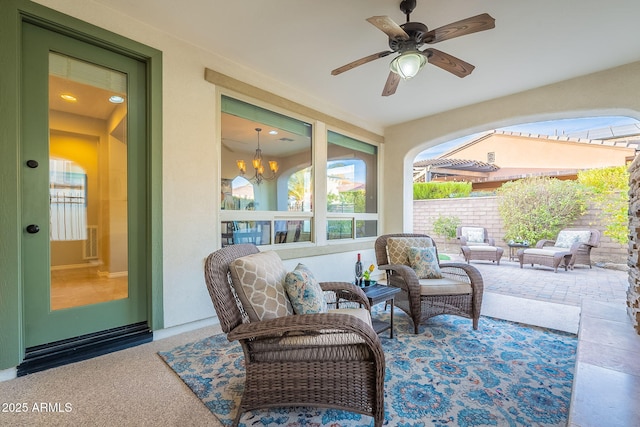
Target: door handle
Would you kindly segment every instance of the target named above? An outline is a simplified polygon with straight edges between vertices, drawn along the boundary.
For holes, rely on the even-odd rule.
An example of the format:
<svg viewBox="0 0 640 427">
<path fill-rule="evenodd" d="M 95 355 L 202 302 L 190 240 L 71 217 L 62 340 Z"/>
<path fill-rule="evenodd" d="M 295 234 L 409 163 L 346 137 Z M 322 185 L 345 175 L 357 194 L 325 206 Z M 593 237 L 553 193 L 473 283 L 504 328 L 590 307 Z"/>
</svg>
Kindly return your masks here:
<svg viewBox="0 0 640 427">
<path fill-rule="evenodd" d="M 26 231 L 31 234 L 35 234 L 39 232 L 40 230 L 39 226 L 35 224 L 31 224 L 26 227 Z"/>
<path fill-rule="evenodd" d="M 26 165 L 30 168 L 37 168 L 39 165 L 39 163 L 35 160 L 27 160 Z"/>
</svg>

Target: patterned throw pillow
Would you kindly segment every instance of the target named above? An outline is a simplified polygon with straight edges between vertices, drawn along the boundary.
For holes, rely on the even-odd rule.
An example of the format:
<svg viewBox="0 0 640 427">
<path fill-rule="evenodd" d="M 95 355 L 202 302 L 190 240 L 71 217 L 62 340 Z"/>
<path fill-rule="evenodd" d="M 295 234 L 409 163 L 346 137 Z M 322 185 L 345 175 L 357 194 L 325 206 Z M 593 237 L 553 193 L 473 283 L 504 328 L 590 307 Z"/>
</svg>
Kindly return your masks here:
<svg viewBox="0 0 640 427">
<path fill-rule="evenodd" d="M 324 297 L 324 294 L 318 282 L 308 268 L 303 264 L 299 263 L 294 271 L 287 273 L 284 283 L 285 290 L 293 307 L 294 313 L 299 314 L 327 313 L 327 304 Z"/>
<path fill-rule="evenodd" d="M 435 247 L 428 247 L 424 248 L 414 247 L 409 248 L 409 258 L 411 267 L 415 270 L 417 276 L 421 279 L 441 279 L 442 276 L 436 252 Z"/>
<path fill-rule="evenodd" d="M 294 314 L 293 309 L 285 291 L 283 284 L 287 271 L 278 255 L 273 251 L 265 251 L 239 258 L 232 262 L 229 266 L 233 284 L 236 292 L 251 321 L 257 321 L 285 316 Z"/>
<path fill-rule="evenodd" d="M 402 264 L 410 266 L 408 254 L 411 247 L 432 247 L 433 243 L 430 237 L 389 237 L 387 240 L 387 257 L 389 264 Z"/>
<path fill-rule="evenodd" d="M 484 229 L 475 227 L 463 227 L 461 231 L 463 236 L 467 238 L 467 243 L 484 243 Z"/>
<path fill-rule="evenodd" d="M 554 245 L 555 247 L 570 248 L 575 243 L 585 243 L 589 241 L 591 234 L 590 230 L 563 230 L 559 233 Z"/>
</svg>

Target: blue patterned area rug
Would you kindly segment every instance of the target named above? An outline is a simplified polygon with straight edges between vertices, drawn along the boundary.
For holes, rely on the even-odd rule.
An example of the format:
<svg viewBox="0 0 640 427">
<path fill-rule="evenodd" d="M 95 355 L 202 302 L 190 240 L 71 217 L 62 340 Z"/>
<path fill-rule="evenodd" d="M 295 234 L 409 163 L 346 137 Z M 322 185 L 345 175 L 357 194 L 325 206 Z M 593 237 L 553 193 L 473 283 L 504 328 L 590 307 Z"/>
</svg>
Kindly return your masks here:
<svg viewBox="0 0 640 427">
<path fill-rule="evenodd" d="M 577 343 L 576 335 L 482 316 L 479 331 L 472 331 L 471 320 L 447 315 L 435 317 L 415 335 L 409 319 L 402 311 L 396 310 L 395 325 L 396 337 L 389 340 L 387 332 L 380 335 L 386 358 L 385 403 L 385 425 L 397 427 L 550 426 L 567 426 Z M 223 334 L 158 353 L 224 425 L 231 425 L 244 387 L 243 358 L 241 347 L 237 342 L 229 343 Z M 310 408 L 285 408 L 247 412 L 241 419 L 241 426 L 367 427 L 374 425 L 371 417 L 338 410 Z M 389 315 L 374 308 L 374 316 L 384 317 Z"/>
</svg>

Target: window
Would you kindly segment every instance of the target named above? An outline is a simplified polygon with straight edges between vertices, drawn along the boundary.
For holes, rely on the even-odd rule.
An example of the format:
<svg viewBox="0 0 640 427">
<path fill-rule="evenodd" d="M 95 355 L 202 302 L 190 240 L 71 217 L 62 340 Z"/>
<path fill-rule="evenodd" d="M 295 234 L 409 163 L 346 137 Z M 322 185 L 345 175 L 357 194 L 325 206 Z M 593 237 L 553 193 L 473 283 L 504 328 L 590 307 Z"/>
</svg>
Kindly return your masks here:
<svg viewBox="0 0 640 427">
<path fill-rule="evenodd" d="M 332 131 L 328 131 L 327 136 L 328 145 L 327 158 L 327 240 L 335 240 L 377 236 L 377 147 Z"/>
<path fill-rule="evenodd" d="M 50 159 L 50 235 L 51 241 L 87 240 L 87 221 L 86 196 L 87 188 L 86 184 L 87 178 L 84 170 L 74 162 L 62 159 Z"/>
<path fill-rule="evenodd" d="M 221 159 L 221 234 L 223 246 L 249 242 L 259 245 L 321 244 L 325 242 L 378 236 L 378 206 L 377 187 L 378 147 L 331 130 L 314 135 L 320 141 L 312 141 L 314 126 L 321 124 L 321 128 L 326 129 L 326 125 L 318 121 L 295 118 L 286 113 L 273 111 L 223 94 L 221 121 L 222 150 Z M 314 179 L 326 182 L 326 194 L 315 194 Z M 322 168 L 318 170 L 313 167 L 312 158 L 322 158 Z M 317 224 L 317 208 L 314 203 L 322 208 L 321 224 Z"/>
<path fill-rule="evenodd" d="M 311 241 L 312 193 L 312 169 L 311 165 L 312 141 L 312 127 L 310 123 L 226 96 L 222 96 L 222 176 L 221 189 L 222 231 L 223 245 L 251 242 L 260 245 L 278 244 L 305 241 Z"/>
</svg>

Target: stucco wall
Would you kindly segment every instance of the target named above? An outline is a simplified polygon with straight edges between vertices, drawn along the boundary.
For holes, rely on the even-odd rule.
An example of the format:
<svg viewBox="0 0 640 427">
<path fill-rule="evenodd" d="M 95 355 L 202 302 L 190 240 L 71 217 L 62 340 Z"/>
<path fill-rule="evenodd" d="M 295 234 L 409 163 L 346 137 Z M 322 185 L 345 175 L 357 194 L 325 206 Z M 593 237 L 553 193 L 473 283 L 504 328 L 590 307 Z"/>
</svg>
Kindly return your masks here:
<svg viewBox="0 0 640 427">
<path fill-rule="evenodd" d="M 466 198 L 423 200 L 413 201 L 413 231 L 430 235 L 435 239 L 439 247 L 444 246 L 446 251 L 457 253 L 460 244 L 456 241 L 447 241 L 433 232 L 433 222 L 440 216 L 458 217 L 461 221 L 461 225 L 480 226 L 487 228 L 489 235 L 496 240 L 496 245 L 505 248 L 504 256 L 508 257 L 509 249 L 503 238 L 504 234 L 503 222 L 498 211 L 498 197 L 478 197 L 476 198 Z M 628 255 L 628 247 L 613 241 L 602 233 L 604 229 L 599 218 L 599 209 L 590 206 L 587 213 L 574 222 L 571 227 L 595 228 L 601 231 L 600 246 L 592 250 L 591 258 L 592 262 L 600 262 L 620 264 L 626 264 Z"/>
</svg>

